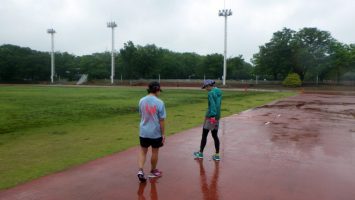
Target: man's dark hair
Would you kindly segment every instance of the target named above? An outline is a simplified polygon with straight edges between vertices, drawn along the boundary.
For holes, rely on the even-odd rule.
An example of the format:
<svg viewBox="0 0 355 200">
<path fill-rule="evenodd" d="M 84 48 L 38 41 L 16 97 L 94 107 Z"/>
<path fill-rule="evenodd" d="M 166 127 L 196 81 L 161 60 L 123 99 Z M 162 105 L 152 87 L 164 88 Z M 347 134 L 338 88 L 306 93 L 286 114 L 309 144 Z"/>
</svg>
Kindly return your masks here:
<svg viewBox="0 0 355 200">
<path fill-rule="evenodd" d="M 148 90 L 147 88 L 148 93 L 157 93 L 158 91 L 162 91 L 160 85 L 160 83 L 155 81 L 151 82 L 148 86 Z"/>
</svg>

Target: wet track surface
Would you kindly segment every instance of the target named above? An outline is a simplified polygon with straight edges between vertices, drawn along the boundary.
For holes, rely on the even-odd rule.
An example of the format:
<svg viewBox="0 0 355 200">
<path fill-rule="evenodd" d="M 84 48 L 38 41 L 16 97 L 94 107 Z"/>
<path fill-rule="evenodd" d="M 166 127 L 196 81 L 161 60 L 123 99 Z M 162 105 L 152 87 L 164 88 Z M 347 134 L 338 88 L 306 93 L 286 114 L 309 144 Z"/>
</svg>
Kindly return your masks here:
<svg viewBox="0 0 355 200">
<path fill-rule="evenodd" d="M 215 162 L 210 159 L 214 149 L 212 137 L 208 137 L 204 160 L 194 160 L 191 153 L 198 149 L 201 136 L 201 126 L 169 137 L 165 146 L 161 149 L 160 160 L 158 166 L 163 172 L 163 178 L 153 179 L 141 185 L 136 177 L 137 167 L 137 148 L 133 148 L 65 171 L 41 178 L 8 190 L 0 190 L 0 199 L 52 199 L 108 199 L 160 199 L 164 200 L 185 199 L 190 200 L 205 199 L 239 199 L 244 200 L 249 199 L 336 200 L 350 200 L 355 199 L 355 96 L 316 94 L 303 94 L 222 119 L 219 133 L 221 144 L 221 162 Z M 146 171 L 150 170 L 147 160 Z"/>
</svg>

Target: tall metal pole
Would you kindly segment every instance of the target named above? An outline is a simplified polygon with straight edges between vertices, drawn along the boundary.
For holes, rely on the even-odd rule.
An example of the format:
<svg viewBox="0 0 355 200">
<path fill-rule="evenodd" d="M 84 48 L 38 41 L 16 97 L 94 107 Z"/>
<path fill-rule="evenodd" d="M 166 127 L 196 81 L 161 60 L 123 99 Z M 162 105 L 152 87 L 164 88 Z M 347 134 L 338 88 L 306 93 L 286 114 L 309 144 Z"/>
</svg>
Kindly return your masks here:
<svg viewBox="0 0 355 200">
<path fill-rule="evenodd" d="M 224 37 L 224 54 L 223 71 L 223 85 L 226 85 L 227 69 L 227 17 L 232 15 L 232 11 L 231 10 L 223 9 L 224 10 L 219 10 L 219 16 L 223 16 L 225 18 L 225 22 Z"/>
<path fill-rule="evenodd" d="M 114 28 L 112 28 L 112 43 L 111 58 L 111 84 L 115 83 L 114 82 L 115 66 L 115 57 L 114 50 L 115 52 L 114 43 Z"/>
<path fill-rule="evenodd" d="M 51 83 L 54 83 L 55 66 L 54 48 L 54 34 L 57 32 L 52 28 L 47 30 L 47 33 L 51 34 L 51 78 L 50 76 L 51 80 Z"/>
<path fill-rule="evenodd" d="M 107 23 L 107 27 L 111 28 L 112 30 L 112 42 L 111 59 L 111 84 L 114 84 L 114 80 L 115 68 L 115 56 L 114 39 L 114 28 L 117 27 L 116 23 L 113 21 Z"/>
<path fill-rule="evenodd" d="M 227 73 L 226 69 L 227 65 L 227 16 L 225 16 L 225 26 L 224 41 L 224 56 L 223 71 L 223 85 L 226 85 L 226 81 Z"/>
</svg>

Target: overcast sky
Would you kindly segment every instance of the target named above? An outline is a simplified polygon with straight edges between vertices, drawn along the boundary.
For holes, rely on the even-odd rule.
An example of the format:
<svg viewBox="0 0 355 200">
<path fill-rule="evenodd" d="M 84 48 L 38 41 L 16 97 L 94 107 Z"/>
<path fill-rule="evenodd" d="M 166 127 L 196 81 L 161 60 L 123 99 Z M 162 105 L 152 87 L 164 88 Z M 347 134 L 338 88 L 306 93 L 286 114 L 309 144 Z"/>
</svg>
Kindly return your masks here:
<svg viewBox="0 0 355 200">
<path fill-rule="evenodd" d="M 96 52 L 102 52 L 111 48 L 111 32 L 106 26 L 107 21 L 114 20 L 117 24 L 115 45 L 117 50 L 122 48 L 125 42 L 130 40 L 139 45 L 152 44 L 178 52 L 194 52 L 205 55 L 211 53 L 223 53 L 224 18 L 218 16 L 218 10 L 224 7 L 224 0 L 0 0 L 0 44 L 14 44 L 42 51 L 50 51 L 50 36 L 45 32 L 47 28 L 53 27 L 57 32 L 55 36 L 55 50 L 63 52 L 68 52 L 77 55 L 90 54 Z M 233 15 L 228 18 L 228 56 L 242 55 L 248 62 L 253 54 L 258 52 L 258 47 L 269 41 L 273 33 L 286 27 L 296 30 L 306 27 L 316 27 L 330 32 L 334 38 L 344 43 L 355 43 L 355 0 L 350 0 L 226 0 L 226 8 L 232 9 Z"/>
</svg>

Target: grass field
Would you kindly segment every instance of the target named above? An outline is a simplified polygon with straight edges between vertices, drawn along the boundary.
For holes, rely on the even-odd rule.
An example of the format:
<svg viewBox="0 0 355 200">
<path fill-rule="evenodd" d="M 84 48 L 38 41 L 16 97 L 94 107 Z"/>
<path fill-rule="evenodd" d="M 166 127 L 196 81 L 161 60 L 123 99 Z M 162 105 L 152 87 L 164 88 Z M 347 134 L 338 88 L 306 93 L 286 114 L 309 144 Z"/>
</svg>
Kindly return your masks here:
<svg viewBox="0 0 355 200">
<path fill-rule="evenodd" d="M 146 94 L 144 88 L 102 88 L 59 87 L 23 86 L 1 86 L 0 92 L 0 189 L 11 187 L 23 182 L 77 165 L 112 153 L 121 151 L 138 144 L 138 129 L 139 117 L 137 111 L 138 100 Z M 170 135 L 186 129 L 200 125 L 207 106 L 206 91 L 200 90 L 188 90 L 166 89 L 161 96 L 167 106 L 167 134 Z M 222 106 L 222 115 L 226 116 L 285 97 L 295 94 L 291 93 L 247 92 L 224 91 Z"/>
</svg>

